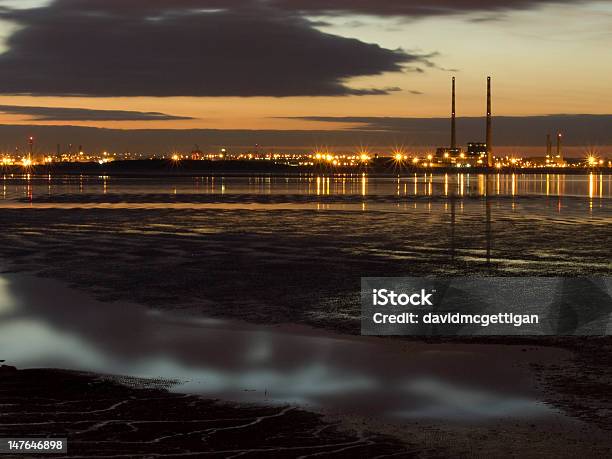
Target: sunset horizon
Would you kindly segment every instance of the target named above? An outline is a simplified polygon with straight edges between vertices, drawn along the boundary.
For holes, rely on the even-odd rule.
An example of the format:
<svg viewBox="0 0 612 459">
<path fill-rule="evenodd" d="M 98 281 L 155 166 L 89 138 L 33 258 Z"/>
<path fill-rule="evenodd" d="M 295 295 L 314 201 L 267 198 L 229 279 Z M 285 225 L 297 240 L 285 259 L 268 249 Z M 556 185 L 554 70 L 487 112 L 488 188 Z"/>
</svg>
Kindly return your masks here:
<svg viewBox="0 0 612 459">
<path fill-rule="evenodd" d="M 442 0 L 430 8 L 393 1 L 380 6 L 362 2 L 294 2 L 286 0 L 246 0 L 226 4 L 211 0 L 183 0 L 169 4 L 132 1 L 128 7 L 118 2 L 58 0 L 1 1 L 0 6 L 0 67 L 5 68 L 0 80 L 0 123 L 7 125 L 78 126 L 128 130 L 133 129 L 283 131 L 304 131 L 303 147 L 316 148 L 308 132 L 370 129 L 367 122 L 345 121 L 361 119 L 446 119 L 450 113 L 450 78 L 457 77 L 457 117 L 464 118 L 483 117 L 485 108 L 484 79 L 490 74 L 494 80 L 494 118 L 566 117 L 564 124 L 555 129 L 564 131 L 569 146 L 608 149 L 612 142 L 610 131 L 612 91 L 607 83 L 612 64 L 596 55 L 605 51 L 605 39 L 612 24 L 612 7 L 608 1 L 539 1 L 453 2 Z M 409 146 L 439 147 L 441 140 L 422 141 L 423 128 L 401 130 L 399 126 L 386 146 L 400 142 Z M 512 133 L 497 125 L 504 146 L 543 146 L 546 133 L 537 125 L 525 141 L 507 142 Z M 588 132 L 577 132 L 585 114 L 599 122 Z M 44 144 L 72 143 L 72 139 L 45 139 Z M 102 57 L 114 64 L 110 67 L 99 64 Z M 368 141 L 358 138 L 346 148 Z M 154 46 L 156 63 L 149 62 Z M 231 136 L 223 144 L 235 145 Z M 571 26 L 571 42 L 565 30 Z"/>
</svg>

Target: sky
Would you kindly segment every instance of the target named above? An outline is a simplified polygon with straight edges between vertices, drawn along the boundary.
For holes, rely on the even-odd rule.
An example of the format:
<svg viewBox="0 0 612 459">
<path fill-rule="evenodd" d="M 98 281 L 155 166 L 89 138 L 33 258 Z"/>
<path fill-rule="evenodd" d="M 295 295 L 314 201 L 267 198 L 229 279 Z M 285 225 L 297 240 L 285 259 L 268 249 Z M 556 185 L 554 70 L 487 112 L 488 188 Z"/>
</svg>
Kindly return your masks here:
<svg viewBox="0 0 612 459">
<path fill-rule="evenodd" d="M 315 131 L 389 127 L 375 119 L 440 118 L 448 117 L 451 76 L 457 77 L 458 117 L 479 117 L 484 113 L 486 76 L 493 78 L 495 116 L 520 117 L 555 115 L 607 115 L 612 105 L 612 58 L 612 1 L 571 0 L 374 0 L 0 0 L 0 123 L 7 125 L 66 125 L 121 129 L 308 130 Z M 597 118 L 601 131 L 581 131 L 573 143 L 612 143 L 603 133 L 610 131 L 609 117 Z M 510 131 L 499 136 L 512 144 Z M 571 140 L 571 123 L 565 127 Z"/>
</svg>

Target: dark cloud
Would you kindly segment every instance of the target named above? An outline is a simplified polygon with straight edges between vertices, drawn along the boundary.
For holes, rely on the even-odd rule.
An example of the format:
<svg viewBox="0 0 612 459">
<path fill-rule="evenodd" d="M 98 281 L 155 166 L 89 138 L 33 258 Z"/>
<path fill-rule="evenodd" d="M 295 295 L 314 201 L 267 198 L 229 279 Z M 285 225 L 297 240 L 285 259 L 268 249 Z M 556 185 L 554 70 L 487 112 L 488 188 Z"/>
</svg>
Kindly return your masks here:
<svg viewBox="0 0 612 459">
<path fill-rule="evenodd" d="M 0 16 L 17 22 L 21 27 L 8 40 L 8 51 L 0 57 L 0 90 L 4 93 L 31 93 L 39 95 L 140 96 L 292 96 L 385 94 L 386 90 L 377 88 L 353 89 L 345 83 L 348 78 L 401 71 L 405 65 L 430 64 L 427 56 L 386 49 L 376 45 L 321 32 L 309 21 L 292 12 L 265 7 L 259 2 L 176 0 L 171 1 L 149 0 L 56 0 L 47 7 L 24 10 L 5 10 Z"/>
<path fill-rule="evenodd" d="M 488 14 L 490 15 L 485 15 L 472 18 L 468 21 L 470 22 L 478 24 L 479 23 L 485 23 L 498 22 L 504 19 L 505 19 L 504 15 L 499 15 Z"/>
<path fill-rule="evenodd" d="M 8 114 L 24 115 L 32 118 L 33 121 L 161 121 L 194 119 L 187 117 L 177 116 L 156 112 L 123 111 L 121 110 L 103 110 L 74 108 L 52 107 L 19 106 L 7 105 L 0 105 L 0 112 Z"/>
<path fill-rule="evenodd" d="M 7 94 L 121 96 L 324 96 L 387 94 L 384 88 L 353 88 L 346 83 L 350 78 L 402 71 L 422 72 L 427 68 L 438 68 L 435 64 L 436 54 L 421 54 L 389 49 L 317 30 L 321 24 L 307 17 L 327 14 L 417 17 L 471 13 L 494 15 L 506 10 L 532 8 L 551 3 L 575 3 L 587 0 L 433 0 L 427 1 L 393 0 L 53 0 L 47 7 L 15 9 L 0 6 L 0 18 L 16 22 L 20 26 L 8 39 L 8 51 L 0 55 L 0 92 Z"/>
<path fill-rule="evenodd" d="M 567 143 L 573 145 L 612 145 L 612 115 L 544 115 L 546 116 L 494 117 L 493 121 L 495 142 L 500 145 L 542 145 L 547 133 L 563 132 Z M 388 117 L 303 117 L 298 119 L 321 122 L 346 123 L 355 123 L 354 132 L 376 132 L 399 135 L 409 144 L 426 145 L 445 145 L 450 139 L 450 122 L 448 118 L 410 118 Z M 461 117 L 456 120 L 459 139 L 463 144 L 473 141 L 483 141 L 485 136 L 485 117 Z"/>
<path fill-rule="evenodd" d="M 289 147 L 309 152 L 316 146 L 336 147 L 344 151 L 352 151 L 360 145 L 393 147 L 397 145 L 404 145 L 411 150 L 417 147 L 432 147 L 446 145 L 450 139 L 450 124 L 448 119 L 348 118 L 316 118 L 316 120 L 341 121 L 360 121 L 365 124 L 355 129 L 337 130 L 301 130 L 297 131 L 251 130 L 200 130 L 152 129 L 130 130 L 67 126 L 20 126 L 0 125 L 0 150 L 12 151 L 31 135 L 36 136 L 38 152 L 55 152 L 57 143 L 83 145 L 87 151 L 128 151 L 144 153 L 167 153 L 174 150 L 191 151 L 195 143 L 208 151 L 215 151 L 224 146 L 233 151 L 252 151 L 256 143 L 266 150 L 283 151 Z M 540 155 L 544 150 L 546 132 L 564 131 L 564 145 L 577 147 L 572 151 L 583 155 L 586 144 L 606 155 L 610 152 L 610 147 L 598 148 L 593 146 L 612 146 L 612 115 L 559 115 L 538 117 L 494 118 L 494 138 L 496 147 L 513 146 L 523 146 L 528 148 L 518 148 L 515 152 L 522 152 L 533 146 L 537 146 Z M 483 140 L 485 123 L 482 118 L 459 118 L 458 123 L 459 143 Z"/>
</svg>

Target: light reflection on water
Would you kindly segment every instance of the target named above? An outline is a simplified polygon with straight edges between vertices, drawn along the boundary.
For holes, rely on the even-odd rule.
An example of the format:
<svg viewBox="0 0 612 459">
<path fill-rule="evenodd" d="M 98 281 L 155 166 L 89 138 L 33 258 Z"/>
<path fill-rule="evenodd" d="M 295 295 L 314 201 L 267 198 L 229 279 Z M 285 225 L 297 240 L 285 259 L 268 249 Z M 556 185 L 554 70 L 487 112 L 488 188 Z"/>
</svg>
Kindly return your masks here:
<svg viewBox="0 0 612 459">
<path fill-rule="evenodd" d="M 307 175 L 283 176 L 279 175 L 235 176 L 170 177 L 160 178 L 130 178 L 99 176 L 54 176 L 2 175 L 2 199 L 30 199 L 67 194 L 91 194 L 102 195 L 111 193 L 128 194 L 139 194 L 164 193 L 169 196 L 180 194 L 196 194 L 225 196 L 242 194 L 257 195 L 355 196 L 440 197 L 458 196 L 463 197 L 503 196 L 508 197 L 533 196 L 568 196 L 603 199 L 612 197 L 612 175 L 593 173 L 585 175 L 533 174 L 500 174 L 487 176 L 482 174 L 444 174 L 416 173 L 394 178 L 371 177 L 365 174 Z"/>
<path fill-rule="evenodd" d="M 503 350 L 478 347 L 388 343 L 381 341 L 243 325 L 230 322 L 179 318 L 163 313 L 154 314 L 135 305 L 97 302 L 48 280 L 9 276 L 0 281 L 0 357 L 20 367 L 56 367 L 137 376 L 182 380 L 176 389 L 229 400 L 270 403 L 295 403 L 308 407 L 373 416 L 413 419 L 441 418 L 473 421 L 511 416 L 524 417 L 549 415 L 552 411 L 538 403 L 528 375 L 518 365 L 523 356 L 509 348 Z M 364 242 L 346 247 L 347 252 L 362 258 L 375 256 L 396 262 L 444 255 L 465 264 L 472 261 L 503 264 L 508 270 L 564 264 L 594 269 L 593 255 L 557 254 L 558 240 L 543 238 L 534 254 L 520 258 L 516 248 L 534 239 L 531 231 L 517 235 L 504 228 L 517 221 L 527 220 L 536 231 L 553 223 L 558 230 L 575 223 L 589 223 L 591 229 L 610 224 L 605 212 L 611 193 L 611 175 L 523 175 L 417 174 L 398 178 L 373 178 L 366 175 L 149 178 L 3 176 L 1 206 L 39 204 L 76 207 L 99 206 L 134 208 L 143 203 L 149 208 L 239 208 L 245 204 L 294 210 L 307 209 L 405 212 L 410 219 L 384 215 L 384 221 L 368 220 L 367 228 L 360 226 L 361 213 L 337 215 L 323 224 L 293 226 L 318 241 L 340 233 L 342 227 L 351 226 L 353 236 L 361 230 Z M 163 221 L 169 232 L 190 234 L 222 231 L 206 220 L 200 223 Z M 264 230 L 279 233 L 279 221 L 285 229 L 293 216 L 273 214 L 272 218 L 253 217 L 259 238 Z M 395 244 L 369 240 L 363 235 L 376 230 L 390 239 L 391 233 L 405 237 Z M 246 217 L 237 213 L 226 227 L 246 226 Z M 513 250 L 498 254 L 505 238 L 493 238 L 502 230 Z M 279 197 L 283 199 L 266 204 L 252 197 Z M 190 203 L 185 197 L 211 197 L 202 203 Z M 125 231 L 143 231 L 130 221 Z M 504 198 L 499 200 L 468 200 L 482 196 Z M 432 215 L 449 220 L 441 228 Z M 207 215 L 192 212 L 188 217 L 206 219 Z M 212 249 L 227 250 L 223 240 Z M 160 227 L 146 227 L 149 236 Z M 505 224 L 491 225 L 503 216 Z M 25 227 L 30 239 L 35 229 Z M 304 249 L 300 245 L 290 256 Z"/>
<path fill-rule="evenodd" d="M 132 304 L 102 303 L 51 280 L 25 276 L 6 275 L 0 281 L 0 350 L 9 363 L 24 368 L 41 367 L 64 368 L 140 377 L 177 379 L 181 382 L 174 390 L 234 401 L 273 404 L 295 404 L 317 410 L 393 419 L 442 419 L 476 423 L 490 419 L 554 416 L 555 411 L 538 402 L 529 373 L 520 363 L 525 354 L 513 348 L 504 349 L 504 359 L 499 358 L 500 350 L 490 346 L 432 345 L 343 336 L 316 332 L 308 329 L 263 327 L 225 321 L 180 317 L 148 310 Z M 555 359 L 561 351 L 541 350 L 535 352 L 543 359 Z"/>
</svg>

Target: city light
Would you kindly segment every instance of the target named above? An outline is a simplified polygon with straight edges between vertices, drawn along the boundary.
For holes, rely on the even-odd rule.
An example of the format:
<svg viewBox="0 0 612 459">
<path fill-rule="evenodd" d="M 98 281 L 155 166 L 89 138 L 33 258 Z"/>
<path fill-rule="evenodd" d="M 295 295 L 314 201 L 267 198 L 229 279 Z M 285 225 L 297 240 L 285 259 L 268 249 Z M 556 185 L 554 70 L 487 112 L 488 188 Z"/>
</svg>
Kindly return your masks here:
<svg viewBox="0 0 612 459">
<path fill-rule="evenodd" d="M 114 153 L 105 150 L 98 153 L 91 153 L 84 149 L 51 154 L 45 152 L 20 154 L 17 148 L 13 154 L 9 152 L 0 152 L 0 166 L 5 167 L 17 166 L 24 167 L 52 166 L 61 163 L 92 163 L 103 165 L 118 161 L 145 160 L 168 160 L 176 163 L 180 162 L 219 161 L 229 162 L 236 161 L 264 161 L 290 167 L 323 167 L 336 169 L 365 167 L 383 170 L 390 168 L 404 167 L 441 169 L 458 168 L 487 168 L 487 159 L 481 150 L 480 143 L 473 149 L 470 143 L 466 152 L 459 149 L 440 148 L 434 153 L 426 153 L 419 156 L 416 152 L 395 148 L 390 151 L 368 151 L 360 148 L 357 152 L 318 150 L 306 152 L 256 151 L 228 154 L 223 154 L 221 149 L 211 152 L 177 151 L 167 154 L 139 152 Z M 590 150 L 586 152 L 583 158 L 548 156 L 524 157 L 520 151 L 507 156 L 493 156 L 493 170 L 513 169 L 566 168 L 570 169 L 585 168 L 609 168 L 611 164 L 611 156 Z"/>
</svg>

